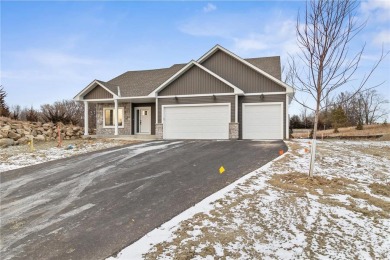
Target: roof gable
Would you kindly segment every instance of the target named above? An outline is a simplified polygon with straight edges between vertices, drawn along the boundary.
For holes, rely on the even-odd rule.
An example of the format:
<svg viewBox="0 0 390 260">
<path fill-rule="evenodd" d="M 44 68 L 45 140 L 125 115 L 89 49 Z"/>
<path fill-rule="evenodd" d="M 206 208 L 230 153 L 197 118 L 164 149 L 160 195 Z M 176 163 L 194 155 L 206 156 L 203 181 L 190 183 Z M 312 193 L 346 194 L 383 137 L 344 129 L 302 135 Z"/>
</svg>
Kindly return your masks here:
<svg viewBox="0 0 390 260">
<path fill-rule="evenodd" d="M 83 100 L 84 96 L 88 94 L 94 89 L 98 86 L 106 91 L 113 97 L 117 97 L 117 93 L 113 92 L 110 88 L 112 88 L 114 87 L 110 84 L 108 84 L 105 82 L 98 80 L 95 79 L 86 87 L 76 95 L 73 99 L 78 101 Z M 109 89 L 107 85 L 111 85 Z M 118 86 L 117 89 L 119 89 Z"/>
<path fill-rule="evenodd" d="M 113 97 L 113 95 L 106 90 L 104 88 L 97 84 L 94 88 L 83 96 L 83 99 L 112 99 Z"/>
<path fill-rule="evenodd" d="M 196 66 L 202 70 L 230 87 L 234 90 L 233 93 L 239 94 L 243 93 L 243 91 L 225 79 L 214 73 L 201 65 L 195 61 L 190 61 L 187 65 L 180 70 L 167 80 L 152 92 L 148 95 L 151 97 L 157 96 L 159 92 L 163 90 L 166 87 L 185 73 L 191 68 L 194 66 Z"/>
<path fill-rule="evenodd" d="M 278 85 L 284 88 L 287 93 L 294 93 L 293 88 L 289 86 L 285 83 L 273 76 L 262 70 L 248 61 L 241 58 L 235 54 L 227 50 L 219 45 L 217 45 L 214 47 L 200 58 L 197 62 L 203 65 L 205 65 L 204 63 L 211 57 L 215 54 L 219 52 L 221 52 L 234 59 L 263 76 L 268 79 L 274 82 Z M 252 62 L 256 63 L 257 62 L 252 60 Z M 220 75 L 223 76 L 225 75 Z"/>
<path fill-rule="evenodd" d="M 210 74 L 204 70 L 197 66 L 193 66 L 186 71 L 186 72 L 182 74 L 176 79 L 170 83 L 158 93 L 158 96 L 179 95 L 209 94 L 218 93 L 233 93 L 234 89 L 222 81 Z"/>
</svg>

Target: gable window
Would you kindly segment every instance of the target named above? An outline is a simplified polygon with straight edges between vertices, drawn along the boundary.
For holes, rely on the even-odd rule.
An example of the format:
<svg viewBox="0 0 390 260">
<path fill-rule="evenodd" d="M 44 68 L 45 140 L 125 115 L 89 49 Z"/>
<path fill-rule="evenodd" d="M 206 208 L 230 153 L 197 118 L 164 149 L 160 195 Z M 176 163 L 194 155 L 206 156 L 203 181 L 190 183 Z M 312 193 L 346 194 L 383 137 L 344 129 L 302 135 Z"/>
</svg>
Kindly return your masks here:
<svg viewBox="0 0 390 260">
<path fill-rule="evenodd" d="M 115 126 L 114 121 L 114 108 L 104 108 L 103 111 L 103 126 L 106 128 L 112 128 Z M 124 109 L 125 108 L 122 107 L 118 108 L 118 127 L 124 127 L 123 123 L 124 113 Z"/>
</svg>

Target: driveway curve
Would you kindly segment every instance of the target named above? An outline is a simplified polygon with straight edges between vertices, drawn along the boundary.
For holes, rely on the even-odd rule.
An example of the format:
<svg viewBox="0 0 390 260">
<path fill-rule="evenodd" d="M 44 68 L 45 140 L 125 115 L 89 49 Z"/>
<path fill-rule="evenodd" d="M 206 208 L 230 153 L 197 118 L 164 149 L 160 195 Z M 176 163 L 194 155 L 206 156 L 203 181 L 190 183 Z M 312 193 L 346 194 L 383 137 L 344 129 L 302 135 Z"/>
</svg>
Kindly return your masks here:
<svg viewBox="0 0 390 260">
<path fill-rule="evenodd" d="M 0 189 L 1 203 L 1 230 L 0 253 L 2 259 L 103 259 L 119 251 L 152 230 L 193 205 L 248 173 L 260 167 L 278 156 L 279 149 L 288 150 L 283 141 L 264 142 L 263 141 L 155 141 L 86 154 L 1 173 L 1 185 Z M 222 174 L 218 173 L 221 165 L 227 170 Z"/>
</svg>

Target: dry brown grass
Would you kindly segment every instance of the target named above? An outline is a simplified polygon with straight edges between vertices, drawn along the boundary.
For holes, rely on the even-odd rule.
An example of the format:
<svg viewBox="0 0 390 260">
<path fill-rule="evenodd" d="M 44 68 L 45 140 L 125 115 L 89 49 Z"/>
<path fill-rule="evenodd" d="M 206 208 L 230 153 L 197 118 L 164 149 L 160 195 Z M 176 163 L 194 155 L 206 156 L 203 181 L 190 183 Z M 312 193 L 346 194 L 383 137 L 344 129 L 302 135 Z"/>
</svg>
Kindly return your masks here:
<svg viewBox="0 0 390 260">
<path fill-rule="evenodd" d="M 384 196 L 389 196 L 390 198 L 390 182 L 385 185 L 377 183 L 373 183 L 369 185 L 369 187 L 374 194 L 376 194 Z"/>
<path fill-rule="evenodd" d="M 356 130 L 356 126 L 350 127 L 339 128 L 339 133 L 334 133 L 332 129 L 325 130 L 321 130 L 317 132 L 317 138 L 321 138 L 322 136 L 327 137 L 327 136 L 331 137 L 346 136 L 359 136 L 380 135 L 389 135 L 390 137 L 390 124 L 385 125 L 381 124 L 378 124 L 374 125 L 365 125 L 363 126 L 363 130 Z M 295 138 L 305 138 L 309 137 L 307 133 L 296 133 L 292 135 Z"/>
<path fill-rule="evenodd" d="M 275 187 L 279 188 L 281 191 L 294 192 L 295 196 L 302 197 L 308 192 L 314 195 L 321 195 L 320 201 L 325 204 L 343 207 L 352 211 L 361 213 L 367 216 L 374 217 L 389 217 L 390 211 L 390 203 L 386 201 L 373 196 L 364 192 L 359 191 L 359 187 L 355 181 L 349 179 L 337 177 L 338 178 L 327 178 L 323 176 L 314 176 L 310 178 L 306 174 L 295 172 L 284 174 L 275 174 L 268 182 Z M 390 186 L 374 183 L 369 186 L 373 192 L 373 193 L 385 196 L 390 196 Z M 366 201 L 369 204 L 381 209 L 383 211 L 373 211 L 360 207 L 352 198 Z M 341 194 L 349 195 L 351 197 L 349 205 L 327 197 L 330 195 L 336 195 Z"/>
<path fill-rule="evenodd" d="M 322 176 L 317 175 L 317 176 L 310 177 L 306 174 L 298 172 L 291 172 L 293 173 L 281 174 L 277 174 L 273 175 L 269 182 L 272 185 L 284 191 L 291 191 L 299 193 L 303 195 L 307 192 L 318 195 L 318 188 L 326 192 L 326 193 L 333 194 L 339 191 L 343 190 L 349 185 L 354 184 L 354 181 L 344 178 L 326 178 Z"/>
</svg>

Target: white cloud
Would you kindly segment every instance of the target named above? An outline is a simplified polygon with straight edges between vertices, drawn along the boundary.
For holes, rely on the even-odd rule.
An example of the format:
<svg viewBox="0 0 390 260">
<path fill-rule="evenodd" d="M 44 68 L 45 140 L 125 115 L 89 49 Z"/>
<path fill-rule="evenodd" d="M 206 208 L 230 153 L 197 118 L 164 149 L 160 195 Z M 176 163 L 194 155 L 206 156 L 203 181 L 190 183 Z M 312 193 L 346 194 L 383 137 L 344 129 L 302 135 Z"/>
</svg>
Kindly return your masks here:
<svg viewBox="0 0 390 260">
<path fill-rule="evenodd" d="M 245 38 L 234 38 L 235 46 L 236 49 L 240 49 L 244 51 L 261 50 L 265 50 L 269 48 L 269 46 L 265 41 L 266 37 L 265 36 L 260 34 L 258 35 L 252 34 Z"/>
<path fill-rule="evenodd" d="M 389 16 L 390 8 L 390 1 L 386 0 L 387 1 L 379 0 L 369 0 L 361 3 L 361 13 L 365 19 L 371 20 L 375 22 L 383 23 L 387 23 L 390 19 L 390 14 Z"/>
<path fill-rule="evenodd" d="M 361 3 L 361 6 L 364 11 L 369 11 L 379 9 L 387 10 L 390 11 L 390 1 L 386 0 L 369 0 Z"/>
<path fill-rule="evenodd" d="M 385 30 L 380 32 L 375 36 L 374 41 L 375 43 L 380 45 L 383 44 L 390 44 L 390 30 Z"/>
<path fill-rule="evenodd" d="M 216 10 L 217 8 L 216 6 L 210 3 L 208 3 L 204 8 L 203 6 L 203 11 L 206 13 L 211 12 Z"/>
<path fill-rule="evenodd" d="M 291 15 L 287 15 L 279 11 L 275 12 L 270 12 L 264 13 L 263 10 L 257 10 L 247 13 L 219 13 L 215 15 L 207 17 L 201 15 L 192 17 L 186 21 L 182 22 L 179 28 L 182 32 L 194 36 L 216 38 L 216 42 L 224 41 L 229 43 L 225 46 L 240 55 L 246 56 L 265 55 L 278 55 L 285 56 L 296 53 L 298 49 L 296 42 L 295 28 L 296 22 Z"/>
</svg>

